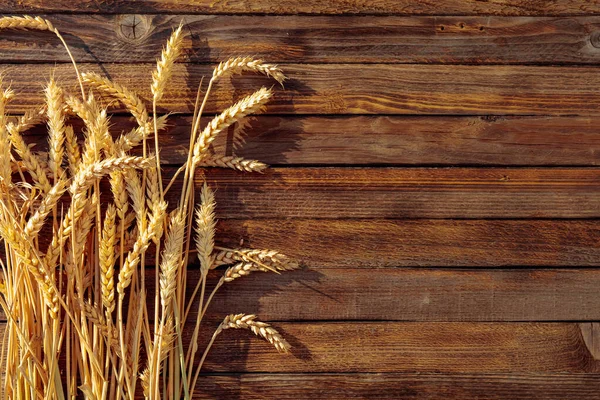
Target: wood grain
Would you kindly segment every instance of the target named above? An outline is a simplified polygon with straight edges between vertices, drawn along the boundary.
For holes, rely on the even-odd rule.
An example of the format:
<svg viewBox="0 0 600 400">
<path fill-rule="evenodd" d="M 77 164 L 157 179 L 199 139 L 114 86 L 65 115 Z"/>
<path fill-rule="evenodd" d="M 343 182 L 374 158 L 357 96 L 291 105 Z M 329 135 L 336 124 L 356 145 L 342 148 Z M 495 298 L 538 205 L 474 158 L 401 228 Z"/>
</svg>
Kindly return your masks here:
<svg viewBox="0 0 600 400">
<path fill-rule="evenodd" d="M 216 191 L 217 216 L 224 219 L 275 218 L 461 218 L 469 219 L 492 218 L 594 218 L 600 216 L 600 169 L 504 169 L 446 168 L 273 168 L 262 174 L 250 174 L 220 169 L 210 169 L 206 174 L 207 180 Z M 178 188 L 166 194 L 168 202 L 175 204 Z M 198 184 L 202 183 L 203 177 L 197 176 Z"/>
<path fill-rule="evenodd" d="M 367 66 L 347 64 L 332 65 L 290 64 L 283 69 L 291 77 L 285 86 L 286 90 L 276 89 L 276 94 L 267 109 L 268 113 L 289 114 L 437 114 L 470 115 L 508 114 L 513 115 L 576 115 L 583 116 L 600 115 L 600 76 L 594 67 L 491 66 L 429 65 L 394 65 L 372 64 Z M 41 89 L 51 72 L 68 87 L 75 89 L 75 74 L 69 65 L 28 64 L 24 65 L 6 64 L 3 70 L 5 82 L 12 82 L 12 88 L 19 94 L 7 109 L 10 113 L 21 113 L 40 104 L 42 100 Z M 191 112 L 200 77 L 212 73 L 211 66 L 192 64 L 176 64 L 172 80 L 160 109 L 172 112 Z M 117 64 L 105 64 L 100 67 L 92 64 L 81 64 L 81 71 L 93 70 L 104 74 L 140 93 L 143 98 L 148 99 L 151 76 L 154 65 L 148 64 L 125 65 Z M 261 76 L 253 75 L 220 84 L 206 109 L 208 113 L 218 112 L 262 85 L 273 86 L 273 81 Z M 352 77 L 352 85 L 348 85 L 348 77 Z"/>
<path fill-rule="evenodd" d="M 537 266 L 550 267 L 572 266 L 600 266 L 600 220 L 381 220 L 375 219 L 359 220 L 303 219 L 277 220 L 220 220 L 216 238 L 224 245 L 238 248 L 242 239 L 245 246 L 257 248 L 273 248 L 285 253 L 311 268 L 337 268 L 344 267 L 357 268 L 442 266 L 469 267 Z"/>
<path fill-rule="evenodd" d="M 351 372 L 437 373 L 484 374 L 521 373 L 534 374 L 561 373 L 579 374 L 599 372 L 600 362 L 592 357 L 583 339 L 580 327 L 575 323 L 478 323 L 380 322 L 277 322 L 273 326 L 283 334 L 293 347 L 292 354 L 278 354 L 272 345 L 245 330 L 226 330 L 218 337 L 204 364 L 203 371 L 208 372 L 346 373 Z M 216 325 L 206 323 L 201 331 L 199 349 L 208 341 Z M 189 343 L 193 328 L 183 331 L 185 345 Z M 0 335 L 4 330 L 6 325 L 0 324 Z"/>
<path fill-rule="evenodd" d="M 473 0 L 446 0 L 442 2 L 427 0 L 416 2 L 408 0 L 391 1 L 387 0 L 324 0 L 304 0 L 296 3 L 286 0 L 235 0 L 231 1 L 189 0 L 184 2 L 177 0 L 114 0 L 106 3 L 94 0 L 80 0 L 76 2 L 65 0 L 4 0 L 0 6 L 0 12 L 14 13 L 35 12 L 110 13 L 174 13 L 178 12 L 199 13 L 254 14 L 258 13 L 279 14 L 351 14 L 454 15 L 490 14 L 501 15 L 573 15 L 600 14 L 600 6 L 595 0 L 554 0 L 550 2 L 542 0 L 493 0 L 489 1 Z"/>
<path fill-rule="evenodd" d="M 600 17 L 551 18 L 545 17 L 451 17 L 339 16 L 335 18 L 320 16 L 278 16 L 143 15 L 86 15 L 59 14 L 47 16 L 66 38 L 78 62 L 104 63 L 109 62 L 129 63 L 154 62 L 172 30 L 183 20 L 185 30 L 183 62 L 219 62 L 233 56 L 249 55 L 280 63 L 388 63 L 559 64 L 597 64 L 600 60 Z M 70 62 L 60 42 L 51 34 L 4 30 L 0 42 L 0 62 Z"/>
<path fill-rule="evenodd" d="M 414 372 L 465 373 L 541 373 L 558 372 L 571 373 L 598 372 L 599 362 L 592 358 L 583 340 L 579 326 L 572 323 L 380 323 L 369 322 L 309 323 L 279 323 L 275 325 L 295 347 L 291 356 L 276 354 L 270 344 L 249 336 L 248 331 L 225 331 L 216 342 L 206 362 L 206 371 L 235 372 Z"/>
<path fill-rule="evenodd" d="M 496 400 L 529 400 L 533 399 L 562 400 L 566 398 L 589 399 L 597 399 L 600 388 L 600 375 L 596 374 L 452 374 L 430 373 L 402 373 L 300 374 L 253 374 L 203 375 L 196 388 L 199 398 L 207 399 L 222 398 L 297 400 L 314 398 L 336 400 L 359 399 L 438 399 L 442 397 L 450 399 L 475 400 L 485 399 Z"/>
<path fill-rule="evenodd" d="M 271 165 L 315 166 L 320 165 L 422 165 L 543 166 L 600 166 L 600 154 L 596 150 L 600 145 L 600 117 L 472 117 L 434 116 L 272 116 L 261 115 L 247 119 L 252 125 L 242 134 L 236 127 L 218 137 L 212 146 L 216 154 L 235 155 L 251 159 L 258 159 Z M 162 164 L 182 165 L 186 160 L 191 122 L 190 116 L 171 116 L 168 128 L 160 134 Z M 26 135 L 27 142 L 36 144 L 36 150 L 47 150 L 47 130 L 45 125 L 39 125 Z M 134 125 L 132 119 L 124 116 L 114 116 L 111 120 L 113 132 L 129 131 Z M 80 120 L 72 120 L 78 130 L 81 126 Z"/>
<path fill-rule="evenodd" d="M 266 321 L 431 321 L 435 322 L 456 321 L 594 321 L 600 319 L 600 270 L 563 270 L 517 269 L 487 270 L 450 270 L 394 268 L 370 269 L 334 269 L 312 268 L 282 274 L 256 273 L 227 284 L 218 291 L 208 311 L 207 319 L 219 320 L 232 311 L 258 314 Z M 188 273 L 189 296 L 198 281 L 198 271 Z M 154 293 L 154 273 L 150 270 L 146 281 L 149 293 Z M 209 282 L 217 282 L 224 271 L 216 271 L 210 274 Z M 589 335 L 591 346 L 599 346 L 593 342 L 600 335 L 591 329 Z M 153 296 L 149 296 L 149 308 L 153 309 Z"/>
</svg>

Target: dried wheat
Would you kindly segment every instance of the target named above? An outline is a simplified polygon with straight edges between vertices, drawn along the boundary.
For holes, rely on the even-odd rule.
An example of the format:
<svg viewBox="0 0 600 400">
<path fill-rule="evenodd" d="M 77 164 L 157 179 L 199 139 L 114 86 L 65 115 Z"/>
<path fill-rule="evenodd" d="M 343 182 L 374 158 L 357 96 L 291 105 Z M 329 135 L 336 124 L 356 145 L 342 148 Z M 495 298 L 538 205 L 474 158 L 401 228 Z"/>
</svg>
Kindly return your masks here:
<svg viewBox="0 0 600 400">
<path fill-rule="evenodd" d="M 102 91 L 119 100 L 132 114 L 140 126 L 146 126 L 148 119 L 148 112 L 142 100 L 133 92 L 124 86 L 114 82 L 95 73 L 83 73 L 82 77 L 84 81 L 97 89 Z"/>
<path fill-rule="evenodd" d="M 45 89 L 48 120 L 49 144 L 49 157 L 48 164 L 54 176 L 56 181 L 62 172 L 62 165 L 64 153 L 65 129 L 65 117 L 63 113 L 63 91 L 56 83 L 54 79 L 51 79 Z"/>
<path fill-rule="evenodd" d="M 195 165 L 202 161 L 208 147 L 220 132 L 224 130 L 247 115 L 251 114 L 261 109 L 272 96 L 272 91 L 264 87 L 243 99 L 234 105 L 225 110 L 219 115 L 211 120 L 199 136 L 194 146 L 193 155 Z"/>
<path fill-rule="evenodd" d="M 117 211 L 114 205 L 110 204 L 107 209 L 102 234 L 101 241 L 99 247 L 99 258 L 100 274 L 102 297 L 102 303 L 108 312 L 111 314 L 115 307 L 114 288 L 114 280 L 115 248 L 117 236 L 116 233 L 116 225 L 115 221 Z"/>
<path fill-rule="evenodd" d="M 234 57 L 236 58 L 231 58 L 224 62 L 221 62 L 213 72 L 213 80 L 216 80 L 220 78 L 240 74 L 247 71 L 261 73 L 274 79 L 282 85 L 286 78 L 282 71 L 277 65 L 264 63 L 264 61 L 259 59 L 255 59 L 251 57 Z"/>
<path fill-rule="evenodd" d="M 183 41 L 182 34 L 182 24 L 173 32 L 169 39 L 165 48 L 162 52 L 161 57 L 157 62 L 157 67 L 152 76 L 151 92 L 152 92 L 155 102 L 158 102 L 162 98 L 165 87 L 172 74 L 173 64 L 180 54 Z"/>
<path fill-rule="evenodd" d="M 269 166 L 259 161 L 241 158 L 242 157 L 226 156 L 212 156 L 212 157 L 204 159 L 196 165 L 203 167 L 214 167 L 229 168 L 246 172 L 263 172 Z"/>
<path fill-rule="evenodd" d="M 291 347 L 287 341 L 273 328 L 268 324 L 257 320 L 255 315 L 251 314 L 229 314 L 223 321 L 220 326 L 221 330 L 232 329 L 249 329 L 256 335 L 262 337 L 275 346 L 278 351 L 286 353 L 290 350 Z"/>
<path fill-rule="evenodd" d="M 215 228 L 216 224 L 214 211 L 215 209 L 215 201 L 213 192 L 205 182 L 201 192 L 201 203 L 196 212 L 196 247 L 203 272 L 205 273 L 211 267 L 213 258 L 212 254 L 214 246 L 214 242 Z"/>
</svg>

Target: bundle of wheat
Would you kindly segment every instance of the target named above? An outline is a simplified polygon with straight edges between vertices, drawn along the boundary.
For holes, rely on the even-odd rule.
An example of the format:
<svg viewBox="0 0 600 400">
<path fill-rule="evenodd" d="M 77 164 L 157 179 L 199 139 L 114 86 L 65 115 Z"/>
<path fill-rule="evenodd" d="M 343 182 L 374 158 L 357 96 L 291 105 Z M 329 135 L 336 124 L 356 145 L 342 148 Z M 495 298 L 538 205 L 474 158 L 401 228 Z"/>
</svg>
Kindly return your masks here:
<svg viewBox="0 0 600 400">
<path fill-rule="evenodd" d="M 232 249 L 215 246 L 215 197 L 206 182 L 201 187 L 199 204 L 194 204 L 196 173 L 203 167 L 222 167 L 245 171 L 263 171 L 266 164 L 231 156 L 214 156 L 209 147 L 217 135 L 249 114 L 261 111 L 272 96 L 272 89 L 262 88 L 222 112 L 201 129 L 201 117 L 214 85 L 220 79 L 247 71 L 268 75 L 280 83 L 286 78 L 278 67 L 248 57 L 231 59 L 217 66 L 200 102 L 203 83 L 199 83 L 187 161 L 164 188 L 161 173 L 159 134 L 168 117 L 157 115 L 157 104 L 161 101 L 182 45 L 182 25 L 172 33 L 152 75 L 152 113 L 136 93 L 95 73 L 80 73 L 72 57 L 82 96 L 71 94 L 51 78 L 45 89 L 45 103 L 39 112 L 31 112 L 11 122 L 4 109 L 15 94 L 9 89 L 0 90 L 0 236 L 4 243 L 5 257 L 0 262 L 0 303 L 8 320 L 2 347 L 4 380 L 0 393 L 9 399 L 74 399 L 79 393 L 94 399 L 133 399 L 140 385 L 147 399 L 192 399 L 201 368 L 216 337 L 226 329 L 247 329 L 273 344 L 278 351 L 287 352 L 290 346 L 276 330 L 253 315 L 233 314 L 226 316 L 200 355 L 198 346 L 202 319 L 215 293 L 226 283 L 255 271 L 276 272 L 297 268 L 297 264 L 274 250 Z M 135 119 L 137 127 L 114 138 L 111 133 L 110 115 L 100 98 L 108 97 L 123 105 Z M 56 28 L 44 18 L 0 17 L 0 29 L 32 29 L 52 32 L 58 36 L 70 56 L 67 45 Z M 34 152 L 23 139 L 23 132 L 45 120 L 48 130 L 48 153 Z M 148 308 L 144 270 L 147 251 L 154 251 L 156 290 L 154 309 Z M 193 242 L 200 264 L 198 285 L 186 289 Z M 229 266 L 210 294 L 206 293 L 208 271 L 222 265 Z M 178 204 L 166 204 L 166 195 L 180 173 L 184 173 Z M 183 343 L 182 331 L 193 327 L 191 341 Z M 82 132 L 73 128 L 72 118 L 83 120 Z M 49 241 L 39 237 L 45 225 L 51 230 Z M 142 156 L 132 156 L 132 149 L 142 146 Z M 100 195 L 109 188 L 110 201 Z M 147 142 L 154 135 L 154 147 Z"/>
</svg>

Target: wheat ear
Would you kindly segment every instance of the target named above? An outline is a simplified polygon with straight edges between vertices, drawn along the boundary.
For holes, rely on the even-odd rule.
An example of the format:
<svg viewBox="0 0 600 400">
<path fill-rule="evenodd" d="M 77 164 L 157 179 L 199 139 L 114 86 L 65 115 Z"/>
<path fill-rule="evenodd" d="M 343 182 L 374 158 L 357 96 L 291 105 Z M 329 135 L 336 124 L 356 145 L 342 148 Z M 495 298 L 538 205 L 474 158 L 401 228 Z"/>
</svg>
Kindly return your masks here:
<svg viewBox="0 0 600 400">
<path fill-rule="evenodd" d="M 77 173 L 81 159 L 81 154 L 78 142 L 72 126 L 70 125 L 65 127 L 65 145 L 68 163 L 70 175 L 73 176 Z"/>
<path fill-rule="evenodd" d="M 212 157 L 203 159 L 202 161 L 198 163 L 198 166 L 203 167 L 212 167 L 229 168 L 245 172 L 258 172 L 262 173 L 268 166 L 268 165 L 256 160 L 245 159 L 240 157 L 228 156 L 212 156 Z"/>
<path fill-rule="evenodd" d="M 262 337 L 275 346 L 278 351 L 286 353 L 290 350 L 291 347 L 287 341 L 273 328 L 268 324 L 257 320 L 256 315 L 250 314 L 229 314 L 223 321 L 220 326 L 221 330 L 232 329 L 249 329 L 256 335 Z"/>
<path fill-rule="evenodd" d="M 162 254 L 160 268 L 160 296 L 163 309 L 167 308 L 171 301 L 175 292 L 176 284 L 176 278 L 178 270 L 182 262 L 182 252 L 185 230 L 185 216 L 179 208 L 172 213 L 172 217 L 170 221 L 167 235 L 165 241 L 165 246 Z"/>
<path fill-rule="evenodd" d="M 25 234 L 30 237 L 34 237 L 38 234 L 42 227 L 45 219 L 54 208 L 60 198 L 66 190 L 67 186 L 65 180 L 59 180 L 48 192 L 43 199 L 40 205 L 34 214 L 29 219 L 24 229 Z"/>
<path fill-rule="evenodd" d="M 132 249 L 128 254 L 124 263 L 119 273 L 118 280 L 117 289 L 120 299 L 123 299 L 125 295 L 125 290 L 131 283 L 131 279 L 134 271 L 140 261 L 141 254 L 146 251 L 150 244 L 158 229 L 158 225 L 162 225 L 164 218 L 167 204 L 163 202 L 161 205 L 162 211 L 152 214 L 148 225 L 145 230 L 141 232 Z"/>
<path fill-rule="evenodd" d="M 25 143 L 21 134 L 21 131 L 29 127 L 29 115 L 24 115 L 18 124 L 9 123 L 7 127 L 9 134 L 10 141 L 26 168 L 28 172 L 33 179 L 36 186 L 46 193 L 51 189 L 51 186 L 41 161 L 31 150 Z"/>
<path fill-rule="evenodd" d="M 272 90 L 263 87 L 222 112 L 221 114 L 211 120 L 199 136 L 194 146 L 193 153 L 193 160 L 195 164 L 201 162 L 205 153 L 209 146 L 219 133 L 246 116 L 260 110 L 269 100 L 272 96 Z"/>
<path fill-rule="evenodd" d="M 146 126 L 148 119 L 148 113 L 146 107 L 141 99 L 135 93 L 124 86 L 114 82 L 95 73 L 87 72 L 81 74 L 84 82 L 120 101 L 134 117 L 140 126 Z"/>
<path fill-rule="evenodd" d="M 49 138 L 49 157 L 48 164 L 56 182 L 62 171 L 62 165 L 64 153 L 65 129 L 65 117 L 63 111 L 63 91 L 56 83 L 52 77 L 45 89 L 45 93 L 47 109 Z"/>
<path fill-rule="evenodd" d="M 214 70 L 212 79 L 216 80 L 223 77 L 240 74 L 243 72 L 254 72 L 263 74 L 274 79 L 282 85 L 286 78 L 282 71 L 277 65 L 264 63 L 264 61 L 259 59 L 255 59 L 251 57 L 234 57 L 236 58 L 231 58 L 224 62 L 221 62 Z"/>
<path fill-rule="evenodd" d="M 214 210 L 216 205 L 213 192 L 205 182 L 201 192 L 201 203 L 196 212 L 196 230 L 197 234 L 196 239 L 196 247 L 202 270 L 204 274 L 211 267 L 213 260 L 212 254 L 214 246 L 214 239 L 216 222 Z"/>
<path fill-rule="evenodd" d="M 161 57 L 157 62 L 156 70 L 153 72 L 152 79 L 151 90 L 155 102 L 158 102 L 162 98 L 165 87 L 172 74 L 173 64 L 180 54 L 183 41 L 182 34 L 182 24 L 180 24 L 178 28 L 172 33 L 165 47 L 162 52 Z"/>
<path fill-rule="evenodd" d="M 239 262 L 249 262 L 263 264 L 279 271 L 286 271 L 298 268 L 298 263 L 287 256 L 275 250 L 259 249 L 240 249 L 236 250 L 230 249 L 224 249 L 216 254 L 214 264 L 216 266 L 229 264 L 233 264 Z"/>
<path fill-rule="evenodd" d="M 117 236 L 116 233 L 116 215 L 117 211 L 114 205 L 110 204 L 107 209 L 103 227 L 99 250 L 99 258 L 100 274 L 102 298 L 102 302 L 108 313 L 112 313 L 115 307 L 114 286 L 114 280 L 115 248 Z"/>
</svg>

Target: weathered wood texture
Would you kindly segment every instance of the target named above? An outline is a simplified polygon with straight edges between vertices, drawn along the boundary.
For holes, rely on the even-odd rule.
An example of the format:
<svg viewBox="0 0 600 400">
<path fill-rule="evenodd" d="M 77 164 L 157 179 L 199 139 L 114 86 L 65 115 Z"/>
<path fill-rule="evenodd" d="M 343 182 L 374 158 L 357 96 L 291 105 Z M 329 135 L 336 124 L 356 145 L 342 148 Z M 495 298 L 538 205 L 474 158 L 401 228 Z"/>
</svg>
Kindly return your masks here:
<svg viewBox="0 0 600 400">
<path fill-rule="evenodd" d="M 195 389 L 201 399 L 213 399 L 225 395 L 234 398 L 260 400 L 266 399 L 289 400 L 318 398 L 339 400 L 356 399 L 436 399 L 440 398 L 470 400 L 480 399 L 501 400 L 507 399 L 520 400 L 540 399 L 549 400 L 562 400 L 566 398 L 591 399 L 599 399 L 600 375 L 596 374 L 452 374 L 430 373 L 360 373 L 342 374 L 320 373 L 316 374 L 236 374 L 203 376 Z"/>
<path fill-rule="evenodd" d="M 408 0 L 391 1 L 387 0 L 305 0 L 301 1 L 279 0 L 237 0 L 229 1 L 195 0 L 182 1 L 176 0 L 117 0 L 104 2 L 93 0 L 79 0 L 75 2 L 67 0 L 4 0 L 0 6 L 0 12 L 14 13 L 23 12 L 61 12 L 84 13 L 182 13 L 236 13 L 303 14 L 350 14 L 455 15 L 491 14 L 500 15 L 573 15 L 600 14 L 600 6 L 596 0 L 554 0 L 550 2 L 543 0 L 493 0 L 489 1 L 473 0 L 446 0 L 442 1 L 422 0 L 417 2 Z"/>
<path fill-rule="evenodd" d="M 589 351 L 583 339 L 580 326 L 573 323 L 398 323 L 347 322 L 333 323 L 280 323 L 276 324 L 295 347 L 291 356 L 283 356 L 274 352 L 270 344 L 250 337 L 246 331 L 226 331 L 215 343 L 213 350 L 207 359 L 206 371 L 235 372 L 247 371 L 252 372 L 408 372 L 477 373 L 544 373 L 555 372 L 574 373 L 597 372 L 600 364 Z"/>
<path fill-rule="evenodd" d="M 250 54 L 280 63 L 390 63 L 555 64 L 559 63 L 596 64 L 600 62 L 600 17 L 545 18 L 535 17 L 506 18 L 502 17 L 424 17 L 340 16 L 335 18 L 320 16 L 285 16 L 133 15 L 59 15 L 47 16 L 66 37 L 78 62 L 114 62 L 127 63 L 154 62 L 158 50 L 167 39 L 173 27 L 183 21 L 185 28 L 184 52 L 181 62 L 219 62 L 229 57 Z M 7 30 L 2 32 L 0 43 L 0 62 L 70 62 L 58 39 L 49 34 Z"/>
<path fill-rule="evenodd" d="M 327 65 L 319 64 L 288 64 L 284 69 L 289 77 L 284 90 L 276 88 L 274 97 L 267 108 L 268 113 L 289 114 L 381 114 L 516 115 L 576 115 L 583 116 L 600 115 L 600 75 L 594 67 L 495 66 L 350 64 Z M 7 108 L 9 112 L 20 113 L 39 105 L 42 99 L 41 88 L 51 73 L 66 86 L 75 89 L 75 75 L 70 65 L 27 64 L 23 65 L 8 64 L 3 66 L 4 79 L 13 83 L 12 88 L 20 94 Z M 212 73 L 212 66 L 193 64 L 176 64 L 171 84 L 161 104 L 163 111 L 188 113 L 192 111 L 198 83 L 202 77 Z M 150 88 L 152 64 L 81 64 L 81 71 L 95 71 L 106 75 L 138 92 L 146 99 L 150 98 Z M 219 111 L 262 85 L 273 86 L 273 80 L 254 75 L 235 79 L 230 83 L 222 80 L 206 110 L 209 114 Z"/>
<path fill-rule="evenodd" d="M 347 268 L 341 269 L 310 268 L 292 272 L 282 276 L 264 273 L 256 273 L 227 284 L 218 292 L 206 316 L 212 320 L 220 320 L 233 310 L 250 313 L 255 312 L 265 321 L 430 321 L 595 321 L 600 320 L 600 298 L 597 294 L 600 283 L 600 270 L 555 270 L 525 269 L 481 270 L 452 270 L 385 268 L 380 270 Z M 189 282 L 195 285 L 198 280 L 198 271 L 189 271 Z M 215 283 L 224 271 L 216 271 L 210 274 L 210 281 Z M 154 289 L 153 274 L 149 271 L 148 290 Z"/>
<path fill-rule="evenodd" d="M 309 166 L 360 165 L 432 166 L 461 165 L 507 166 L 600 166 L 600 154 L 596 149 L 600 147 L 600 117 L 484 117 L 426 116 L 268 116 L 262 115 L 247 119 L 252 125 L 242 134 L 236 127 L 218 137 L 212 146 L 216 154 L 235 155 L 251 159 L 258 159 L 271 165 Z M 179 165 L 185 162 L 188 149 L 187 140 L 191 123 L 190 116 L 173 116 L 169 121 L 169 125 L 161 135 L 161 161 L 166 165 Z M 36 144 L 35 150 L 47 150 L 46 127 L 42 124 L 26 134 L 27 143 Z M 115 132 L 126 131 L 134 127 L 131 117 L 115 116 L 111 120 Z M 72 120 L 77 130 L 82 126 L 79 120 Z"/>
<path fill-rule="evenodd" d="M 370 219 L 366 220 L 292 219 L 285 220 L 255 219 L 251 220 L 221 220 L 218 226 L 218 240 L 226 246 L 236 247 L 242 239 L 245 246 L 277 249 L 297 259 L 310 268 L 332 268 L 349 267 L 353 268 L 402 267 L 497 267 L 526 266 L 555 267 L 600 266 L 600 220 L 442 220 Z"/>
<path fill-rule="evenodd" d="M 210 169 L 205 178 L 216 188 L 217 212 L 220 218 L 418 218 L 600 218 L 600 170 L 595 168 L 581 169 L 557 169 L 406 168 L 274 168 L 263 174 L 250 175 L 228 170 Z M 176 200 L 176 190 L 166 195 L 171 200 Z"/>
</svg>

